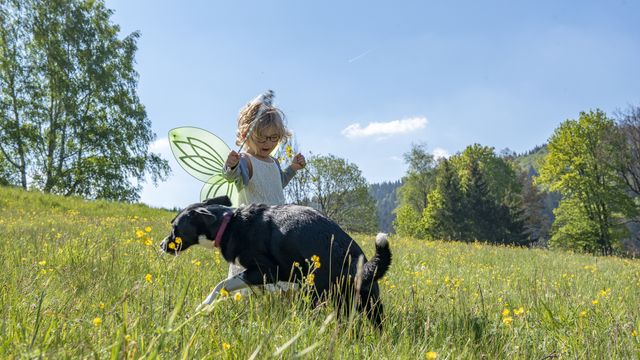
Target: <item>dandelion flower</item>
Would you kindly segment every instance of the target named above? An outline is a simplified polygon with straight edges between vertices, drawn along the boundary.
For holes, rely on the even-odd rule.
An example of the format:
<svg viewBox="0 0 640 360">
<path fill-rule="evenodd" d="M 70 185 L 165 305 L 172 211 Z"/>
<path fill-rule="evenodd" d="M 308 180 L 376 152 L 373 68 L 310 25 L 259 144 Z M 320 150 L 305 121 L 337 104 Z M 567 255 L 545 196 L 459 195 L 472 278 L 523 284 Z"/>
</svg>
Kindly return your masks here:
<svg viewBox="0 0 640 360">
<path fill-rule="evenodd" d="M 144 243 L 146 246 L 150 246 L 153 245 L 153 242 L 151 238 L 146 238 Z"/>
<path fill-rule="evenodd" d="M 509 315 L 510 314 L 510 310 L 508 309 L 504 309 L 502 312 L 502 316 L 505 317 Z"/>
<path fill-rule="evenodd" d="M 104 309 L 105 308 L 105 304 L 102 302 L 100 302 L 98 306 L 100 309 Z"/>
<path fill-rule="evenodd" d="M 223 297 L 227 297 L 229 296 L 229 292 L 224 288 L 222 288 L 220 292 L 220 293 Z"/>
<path fill-rule="evenodd" d="M 172 250 L 175 250 L 176 247 L 175 243 L 171 242 L 168 244 L 168 248 Z"/>
<path fill-rule="evenodd" d="M 579 313 L 579 317 L 582 318 L 586 316 L 587 315 L 587 311 L 582 311 Z"/>
<path fill-rule="evenodd" d="M 239 292 L 237 292 L 234 296 L 234 300 L 236 301 L 240 301 L 242 297 L 241 293 Z"/>
<path fill-rule="evenodd" d="M 599 300 L 596 299 L 592 300 L 592 304 L 595 305 L 599 304 L 598 303 L 598 301 Z"/>
<path fill-rule="evenodd" d="M 141 238 L 145 236 L 145 235 L 144 231 L 140 230 L 136 230 L 136 237 Z"/>
<path fill-rule="evenodd" d="M 145 278 L 146 282 L 151 283 L 153 280 L 152 274 L 148 274 L 150 273 L 146 274 Z"/>
<path fill-rule="evenodd" d="M 232 347 L 231 346 L 229 343 L 223 342 L 222 347 L 224 348 L 222 349 L 226 351 L 228 350 Z"/>
<path fill-rule="evenodd" d="M 152 229 L 150 226 L 146 226 L 148 227 L 145 227 L 144 231 L 148 233 L 149 233 L 153 230 Z"/>
<path fill-rule="evenodd" d="M 41 266 L 45 266 L 47 262 L 45 261 L 47 260 L 43 260 L 37 263 Z"/>
<path fill-rule="evenodd" d="M 430 351 L 425 354 L 426 359 L 432 360 L 437 359 L 438 354 L 437 353 L 433 351 Z"/>
<path fill-rule="evenodd" d="M 99 327 L 102 323 L 102 321 L 100 317 L 97 317 L 92 320 L 94 321 L 92 321 L 95 327 Z"/>
<path fill-rule="evenodd" d="M 181 244 L 182 242 L 182 241 L 181 237 L 176 237 L 175 239 L 175 243 L 177 244 Z"/>
<path fill-rule="evenodd" d="M 502 319 L 503 324 L 507 326 L 510 326 L 512 321 L 513 321 L 513 318 L 509 316 L 507 316 Z"/>
<path fill-rule="evenodd" d="M 633 330 L 631 334 L 633 338 L 634 337 L 637 337 L 637 331 L 635 330 Z"/>
</svg>

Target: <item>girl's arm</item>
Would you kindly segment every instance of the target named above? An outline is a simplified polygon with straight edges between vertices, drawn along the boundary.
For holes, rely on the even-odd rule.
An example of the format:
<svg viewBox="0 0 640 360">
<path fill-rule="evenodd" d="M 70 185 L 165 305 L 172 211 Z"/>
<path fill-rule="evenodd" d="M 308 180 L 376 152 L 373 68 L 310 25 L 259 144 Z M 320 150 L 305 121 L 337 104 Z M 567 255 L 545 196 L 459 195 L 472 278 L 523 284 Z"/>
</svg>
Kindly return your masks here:
<svg viewBox="0 0 640 360">
<path fill-rule="evenodd" d="M 223 168 L 223 174 L 224 178 L 231 182 L 234 182 L 240 191 L 245 185 L 247 185 L 250 179 L 252 174 L 252 170 L 251 163 L 245 156 L 241 155 L 239 160 L 235 167 L 229 167 L 226 162 Z"/>
<path fill-rule="evenodd" d="M 290 166 L 288 166 L 283 172 L 280 168 L 282 184 L 283 188 L 288 184 L 298 171 L 306 166 L 306 161 L 305 157 L 301 154 L 297 154 L 294 158 Z M 280 169 L 279 162 L 274 158 L 274 160 Z"/>
</svg>

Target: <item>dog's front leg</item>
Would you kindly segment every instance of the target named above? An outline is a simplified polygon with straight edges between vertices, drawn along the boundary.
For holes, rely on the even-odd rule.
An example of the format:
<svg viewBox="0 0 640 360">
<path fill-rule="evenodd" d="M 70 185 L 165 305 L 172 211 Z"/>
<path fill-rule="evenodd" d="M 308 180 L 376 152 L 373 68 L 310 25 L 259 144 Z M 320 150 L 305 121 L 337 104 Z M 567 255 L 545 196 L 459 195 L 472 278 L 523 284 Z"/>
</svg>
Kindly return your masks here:
<svg viewBox="0 0 640 360">
<path fill-rule="evenodd" d="M 220 293 L 224 289 L 227 291 L 232 291 L 239 290 L 250 286 L 239 277 L 242 273 L 227 279 L 226 279 L 217 284 L 210 294 L 207 297 L 198 307 L 197 310 L 201 309 L 205 306 L 212 304 L 215 299 Z"/>
</svg>

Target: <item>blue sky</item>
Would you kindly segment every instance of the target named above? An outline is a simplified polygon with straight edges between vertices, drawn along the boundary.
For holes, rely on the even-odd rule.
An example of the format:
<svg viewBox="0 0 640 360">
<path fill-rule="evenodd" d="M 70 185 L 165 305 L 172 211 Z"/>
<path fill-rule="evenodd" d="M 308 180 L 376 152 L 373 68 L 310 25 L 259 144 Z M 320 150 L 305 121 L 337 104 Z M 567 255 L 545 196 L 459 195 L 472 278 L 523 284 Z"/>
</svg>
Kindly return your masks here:
<svg viewBox="0 0 640 360">
<path fill-rule="evenodd" d="M 114 10 L 112 21 L 120 25 L 123 35 L 140 30 L 136 68 L 139 74 L 139 94 L 159 139 L 151 148 L 169 160 L 174 174 L 157 188 L 148 184 L 140 200 L 153 206 L 180 207 L 198 200 L 201 183 L 184 172 L 173 159 L 165 137 L 171 128 L 189 125 L 208 129 L 231 145 L 234 139 L 237 112 L 245 103 L 266 89 L 274 89 L 277 104 L 287 115 L 289 128 L 293 130 L 303 154 L 334 154 L 356 164 L 369 182 L 400 180 L 406 169 L 401 156 L 415 143 L 424 143 L 435 154 L 453 154 L 474 143 L 522 152 L 546 142 L 557 126 L 567 118 L 576 118 L 580 111 L 599 108 L 611 115 L 617 110 L 640 104 L 640 1 L 317 1 L 198 1 L 106 0 L 107 7 Z"/>
</svg>

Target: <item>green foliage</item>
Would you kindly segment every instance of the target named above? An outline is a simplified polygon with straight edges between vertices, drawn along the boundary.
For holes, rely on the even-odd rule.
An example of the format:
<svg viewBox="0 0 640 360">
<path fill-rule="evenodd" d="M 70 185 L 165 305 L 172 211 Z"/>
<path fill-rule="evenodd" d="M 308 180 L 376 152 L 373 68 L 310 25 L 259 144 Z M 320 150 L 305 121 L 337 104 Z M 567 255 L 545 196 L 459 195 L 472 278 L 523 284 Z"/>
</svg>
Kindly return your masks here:
<svg viewBox="0 0 640 360">
<path fill-rule="evenodd" d="M 410 152 L 404 155 L 405 161 L 408 165 L 407 173 L 402 181 L 403 185 L 398 189 L 399 205 L 410 205 L 415 212 L 420 213 L 428 206 L 428 195 L 431 191 L 435 183 L 435 169 L 436 163 L 433 157 L 426 149 L 426 144 L 413 144 Z"/>
<path fill-rule="evenodd" d="M 496 156 L 494 148 L 478 144 L 474 144 L 465 148 L 463 152 L 452 157 L 451 161 L 453 165 L 457 170 L 460 176 L 462 184 L 469 184 L 472 170 L 477 163 L 478 169 L 484 176 L 484 181 L 486 181 L 487 190 L 496 201 L 500 203 L 507 203 L 514 200 L 512 197 L 521 193 L 522 189 L 517 177 L 513 164 L 497 156 Z"/>
<path fill-rule="evenodd" d="M 438 167 L 435 189 L 428 196 L 429 204 L 423 213 L 421 223 L 429 239 L 461 240 L 463 235 L 466 231 L 467 220 L 465 214 L 464 194 L 461 187 L 459 176 L 448 160 L 444 158 Z"/>
<path fill-rule="evenodd" d="M 38 0 L 6 1 L 0 3 L 0 159 L 0 170 L 9 168 L 14 175 L 7 177 L 4 171 L 0 172 L 4 182 L 51 193 L 117 200 L 136 200 L 146 175 L 150 174 L 154 182 L 165 177 L 169 171 L 168 163 L 155 154 L 147 152 L 149 144 L 155 139 L 146 112 L 137 95 L 137 74 L 134 69 L 135 55 L 139 33 L 135 32 L 121 39 L 118 37 L 119 27 L 110 22 L 111 11 L 105 8 L 103 1 L 50 1 Z"/>
<path fill-rule="evenodd" d="M 551 241 L 560 246 L 567 246 L 588 251 L 597 251 L 607 254 L 611 253 L 625 232 L 622 219 L 635 215 L 633 200 L 626 193 L 622 179 L 616 172 L 615 165 L 621 162 L 621 156 L 625 156 L 624 139 L 616 129 L 613 121 L 601 110 L 580 113 L 579 120 L 566 120 L 555 131 L 548 143 L 549 153 L 546 158 L 536 181 L 561 194 L 562 198 L 559 208 L 554 212 L 557 218 L 554 224 Z"/>
<path fill-rule="evenodd" d="M 244 296 L 236 300 L 233 295 L 216 303 L 209 311 L 199 312 L 194 310 L 216 283 L 226 277 L 227 269 L 218 252 L 196 247 L 176 257 L 159 253 L 158 242 L 171 231 L 169 222 L 176 213 L 141 206 L 50 195 L 0 187 L 0 224 L 4 240 L 0 242 L 2 285 L 0 293 L 0 358 L 114 358 L 257 359 L 306 357 L 312 359 L 425 359 L 429 351 L 444 359 L 577 358 L 636 359 L 640 346 L 640 308 L 636 305 L 640 294 L 640 262 L 636 260 L 477 244 L 423 241 L 394 236 L 390 240 L 395 262 L 379 284 L 386 316 L 382 333 L 377 332 L 360 316 L 338 319 L 330 302 L 314 307 L 303 293 Z M 374 252 L 373 236 L 356 235 L 356 240 L 368 255 Z"/>
<path fill-rule="evenodd" d="M 368 185 L 357 165 L 349 163 L 345 160 L 332 155 L 322 156 L 316 155 L 308 159 L 306 169 L 298 173 L 285 188 L 289 198 L 297 198 L 303 200 L 296 203 L 316 207 L 327 216 L 349 231 L 373 232 L 378 229 L 375 201 L 368 191 Z M 291 191 L 296 192 L 292 196 Z"/>
<path fill-rule="evenodd" d="M 435 168 L 421 167 L 426 174 L 419 173 L 415 170 L 412 176 L 433 179 L 433 185 L 429 185 L 429 192 L 427 198 L 427 206 L 418 213 L 410 202 L 402 203 L 397 215 L 396 228 L 399 234 L 407 236 L 424 237 L 430 239 L 452 239 L 464 241 L 480 240 L 495 243 L 508 243 L 523 244 L 528 241 L 524 235 L 524 216 L 522 208 L 522 185 L 518 180 L 513 165 L 505 160 L 495 155 L 493 148 L 485 147 L 476 144 L 466 148 L 462 153 L 455 155 L 448 160 L 441 160 Z M 405 183 L 403 190 L 407 191 L 405 187 L 420 186 L 415 183 Z M 420 220 L 415 225 L 416 217 Z M 411 189 L 414 193 L 419 191 Z"/>
<path fill-rule="evenodd" d="M 395 209 L 396 217 L 393 224 L 395 231 L 399 236 L 409 237 L 424 238 L 423 231 L 422 232 L 423 227 L 421 223 L 421 213 L 418 213 L 410 204 L 401 204 Z"/>
</svg>

